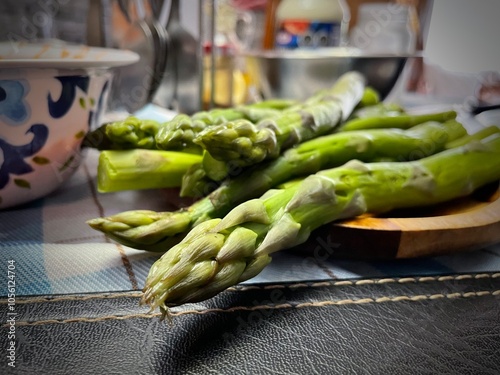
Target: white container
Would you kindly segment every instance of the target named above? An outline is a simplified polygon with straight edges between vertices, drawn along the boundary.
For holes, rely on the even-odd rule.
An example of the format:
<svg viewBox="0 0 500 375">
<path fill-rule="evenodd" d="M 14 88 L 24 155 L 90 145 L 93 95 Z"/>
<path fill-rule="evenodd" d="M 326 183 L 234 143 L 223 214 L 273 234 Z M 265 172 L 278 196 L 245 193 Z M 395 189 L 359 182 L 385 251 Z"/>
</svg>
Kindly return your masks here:
<svg viewBox="0 0 500 375">
<path fill-rule="evenodd" d="M 407 5 L 392 3 L 369 3 L 360 5 L 358 12 L 358 20 L 356 25 L 352 31 L 349 40 L 351 45 L 371 53 L 410 54 L 415 53 L 416 40 L 416 36 L 411 25 L 411 20 L 413 8 Z"/>
<path fill-rule="evenodd" d="M 276 11 L 276 21 L 277 27 L 275 45 L 277 49 L 315 48 L 324 47 L 333 47 L 343 44 L 344 27 L 344 8 L 342 5 L 342 0 L 282 0 Z"/>
</svg>

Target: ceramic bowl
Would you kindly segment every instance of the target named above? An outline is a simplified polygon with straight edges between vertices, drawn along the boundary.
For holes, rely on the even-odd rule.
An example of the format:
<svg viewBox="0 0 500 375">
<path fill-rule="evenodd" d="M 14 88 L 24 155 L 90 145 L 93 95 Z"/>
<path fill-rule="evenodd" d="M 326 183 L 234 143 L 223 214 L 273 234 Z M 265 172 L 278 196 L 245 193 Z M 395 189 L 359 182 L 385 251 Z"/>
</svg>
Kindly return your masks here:
<svg viewBox="0 0 500 375">
<path fill-rule="evenodd" d="M 49 49 L 52 54 L 33 55 L 37 51 L 43 51 L 43 46 L 24 48 L 24 55 L 18 52 L 23 50 L 22 45 L 15 56 L 8 55 L 8 50 L 11 46 L 0 45 L 0 209 L 6 208 L 25 203 L 44 196 L 60 187 L 78 168 L 83 157 L 80 146 L 85 134 L 97 125 L 101 116 L 105 110 L 113 73 L 110 68 L 113 64 L 107 63 L 95 64 L 95 58 L 80 56 L 80 62 L 75 58 L 62 58 L 56 54 L 57 49 Z M 39 56 L 36 59 L 29 56 Z"/>
</svg>

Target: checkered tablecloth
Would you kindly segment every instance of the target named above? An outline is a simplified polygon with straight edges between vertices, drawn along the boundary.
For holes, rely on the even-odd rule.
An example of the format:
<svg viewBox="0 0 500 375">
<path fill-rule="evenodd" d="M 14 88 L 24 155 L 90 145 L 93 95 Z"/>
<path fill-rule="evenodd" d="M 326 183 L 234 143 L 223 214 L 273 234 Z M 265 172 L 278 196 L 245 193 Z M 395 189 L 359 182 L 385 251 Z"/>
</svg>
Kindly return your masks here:
<svg viewBox="0 0 500 375">
<path fill-rule="evenodd" d="M 132 249 L 110 241 L 102 234 L 93 230 L 86 224 L 86 220 L 127 210 L 138 209 L 168 210 L 174 208 L 162 191 L 131 191 L 103 194 L 96 192 L 96 180 L 98 151 L 88 149 L 82 164 L 76 172 L 61 188 L 44 198 L 22 206 L 0 211 L 0 269 L 7 275 L 8 262 L 14 260 L 16 268 L 16 291 L 18 296 L 129 291 L 141 289 L 151 265 L 161 255 Z M 340 280 L 349 279 L 464 274 L 475 274 L 485 272 L 500 272 L 500 244 L 483 250 L 431 258 L 369 262 L 332 259 L 320 260 L 293 252 L 284 251 L 273 256 L 273 262 L 259 275 L 246 283 L 269 283 L 322 280 L 335 278 Z M 2 298 L 7 295 L 7 281 L 0 288 Z"/>
</svg>

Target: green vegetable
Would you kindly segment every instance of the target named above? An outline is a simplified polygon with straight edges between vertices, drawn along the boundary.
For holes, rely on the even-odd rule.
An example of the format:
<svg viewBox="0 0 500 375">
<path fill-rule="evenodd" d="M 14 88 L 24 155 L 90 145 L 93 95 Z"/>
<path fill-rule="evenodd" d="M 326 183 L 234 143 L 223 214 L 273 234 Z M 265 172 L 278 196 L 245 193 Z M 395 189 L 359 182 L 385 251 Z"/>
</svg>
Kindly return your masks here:
<svg viewBox="0 0 500 375">
<path fill-rule="evenodd" d="M 275 117 L 267 118 L 255 124 L 247 120 L 236 120 L 207 128 L 195 138 L 194 142 L 204 148 L 213 158 L 221 161 L 237 163 L 241 167 L 256 164 L 267 159 L 276 158 L 283 150 L 305 141 L 330 132 L 349 116 L 362 97 L 364 88 L 364 77 L 356 72 L 350 72 L 340 77 L 331 89 L 327 90 L 316 96 L 314 101 L 290 108 Z"/>
<path fill-rule="evenodd" d="M 496 126 L 489 126 L 475 133 L 470 135 L 466 135 L 455 140 L 451 140 L 447 145 L 446 143 L 446 148 L 453 148 L 462 146 L 474 140 L 480 140 L 494 134 L 500 133 L 500 128 Z"/>
<path fill-rule="evenodd" d="M 232 108 L 218 108 L 208 111 L 201 111 L 190 116 L 181 113 L 169 121 L 163 122 L 147 119 L 140 119 L 134 116 L 129 116 L 124 120 L 107 123 L 92 131 L 87 133 L 82 143 L 83 147 L 95 148 L 100 150 L 145 149 L 156 149 L 173 150 L 201 154 L 201 149 L 192 143 L 194 136 L 208 126 L 238 119 L 245 118 L 254 121 L 258 121 L 265 117 L 273 116 L 285 109 L 296 104 L 296 101 L 284 99 L 274 99 Z"/>
<path fill-rule="evenodd" d="M 202 163 L 197 163 L 187 170 L 182 179 L 181 188 L 179 194 L 180 197 L 187 197 L 200 198 L 206 196 L 220 186 L 220 184 L 207 176 L 206 169 Z"/>
<path fill-rule="evenodd" d="M 371 106 L 376 105 L 380 103 L 380 95 L 377 90 L 376 91 L 373 87 L 367 86 L 364 91 L 363 95 L 360 102 L 357 107 L 358 108 Z"/>
<path fill-rule="evenodd" d="M 181 186 L 183 176 L 190 167 L 197 163 L 201 163 L 201 156 L 199 155 L 170 151 L 139 149 L 132 150 L 107 150 L 101 151 L 99 158 L 98 171 L 98 192 L 110 192 L 124 190 L 149 189 L 175 187 Z"/>
<path fill-rule="evenodd" d="M 430 205 L 471 194 L 476 188 L 500 179 L 500 135 L 487 138 L 481 142 L 473 141 L 461 147 L 448 150 L 416 161 L 400 162 L 363 163 L 355 160 L 337 168 L 321 171 L 283 189 L 271 190 L 258 199 L 249 200 L 231 210 L 225 217 L 209 220 L 193 228 L 181 242 L 172 248 L 153 264 L 148 275 L 143 292 L 142 303 L 150 305 L 151 309 L 159 308 L 164 316 L 168 316 L 168 307 L 207 299 L 238 283 L 253 277 L 262 271 L 271 260 L 270 254 L 305 242 L 314 229 L 340 219 L 349 218 L 368 212 L 381 213 L 396 209 Z"/>
<path fill-rule="evenodd" d="M 362 118 L 367 118 L 369 117 L 374 118 L 398 116 L 405 114 L 405 110 L 399 105 L 394 103 L 382 103 L 374 105 L 360 108 L 355 110 L 349 119 Z"/>
<path fill-rule="evenodd" d="M 153 120 L 142 120 L 133 116 L 130 116 L 124 120 L 106 124 L 105 129 L 107 137 L 116 147 L 116 149 L 134 149 L 138 148 L 143 149 L 156 149 L 155 136 L 161 126 L 161 123 Z"/>
<path fill-rule="evenodd" d="M 344 123 L 339 130 L 347 131 L 365 129 L 386 128 L 390 127 L 401 128 L 410 128 L 414 126 L 425 122 L 432 121 L 443 122 L 455 119 L 458 114 L 454 111 L 447 111 L 443 112 L 418 115 L 409 115 L 409 114 L 374 117 L 369 116 L 367 117 L 355 118 Z"/>
<path fill-rule="evenodd" d="M 194 141 L 202 144 L 205 137 L 210 140 L 211 148 L 203 153 L 203 160 L 202 165 L 205 170 L 203 180 L 199 181 L 193 178 L 186 178 L 183 183 L 182 190 L 183 196 L 200 197 L 199 183 L 213 185 L 235 175 L 231 171 L 239 171 L 243 168 L 275 157 L 271 152 L 281 152 L 280 143 L 286 138 L 278 132 L 275 137 L 274 130 L 265 129 L 259 130 L 259 125 L 254 125 L 244 119 L 213 127 L 201 133 Z M 392 103 L 380 103 L 372 106 L 359 108 L 352 114 L 349 120 L 340 125 L 339 131 L 370 129 L 385 128 L 398 128 L 407 129 L 427 121 L 435 121 L 442 122 L 456 118 L 456 112 L 450 111 L 420 115 L 407 115 L 399 105 Z M 280 128 L 279 123 L 292 129 L 300 122 L 295 122 L 293 115 L 300 111 L 301 106 L 295 106 L 282 113 L 275 128 Z M 320 95 L 316 94 L 305 103 L 309 103 L 309 108 L 318 108 L 321 104 Z M 289 148 L 288 144 L 281 148 Z M 295 138 L 291 143 L 298 142 Z M 328 95 L 324 89 L 323 95 Z M 266 124 L 263 120 L 260 124 Z"/>
<path fill-rule="evenodd" d="M 166 251 L 165 242 L 171 243 L 171 237 L 184 234 L 197 224 L 212 218 L 223 216 L 237 204 L 259 196 L 269 189 L 293 178 L 314 173 L 322 169 L 338 166 L 354 158 L 369 161 L 385 158 L 404 160 L 420 158 L 441 151 L 448 141 L 463 136 L 465 131 L 462 125 L 454 121 L 443 123 L 427 123 L 406 131 L 398 129 L 379 129 L 363 131 L 343 132 L 313 139 L 287 151 L 277 159 L 244 172 L 236 178 L 230 179 L 206 197 L 196 202 L 188 208 L 173 212 L 140 211 L 136 216 L 133 210 L 108 217 L 92 219 L 88 223 L 91 227 L 103 232 L 113 239 L 130 247 L 152 251 Z"/>
<path fill-rule="evenodd" d="M 193 144 L 193 139 L 202 131 L 208 127 L 239 119 L 245 119 L 251 121 L 258 121 L 263 118 L 277 115 L 283 110 L 296 103 L 295 101 L 280 99 L 273 99 L 251 104 L 230 108 L 218 108 L 208 111 L 202 111 L 190 116 L 183 114 L 176 115 L 172 120 L 167 122 L 160 128 L 155 137 L 156 145 L 159 149 L 170 150 L 181 150 L 185 147 L 200 147 Z"/>
</svg>

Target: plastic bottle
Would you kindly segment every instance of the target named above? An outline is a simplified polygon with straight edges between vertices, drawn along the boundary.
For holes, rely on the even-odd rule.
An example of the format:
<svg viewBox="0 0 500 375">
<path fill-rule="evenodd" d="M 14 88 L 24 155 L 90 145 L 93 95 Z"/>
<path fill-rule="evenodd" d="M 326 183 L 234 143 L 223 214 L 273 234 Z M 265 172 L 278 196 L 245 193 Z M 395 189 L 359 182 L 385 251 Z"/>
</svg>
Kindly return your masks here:
<svg viewBox="0 0 500 375">
<path fill-rule="evenodd" d="M 344 9 L 342 5 L 342 0 L 282 0 L 279 5 L 276 11 L 276 33 L 275 48 L 280 49 L 312 48 L 340 46 L 343 43 L 344 28 L 343 23 Z"/>
</svg>

